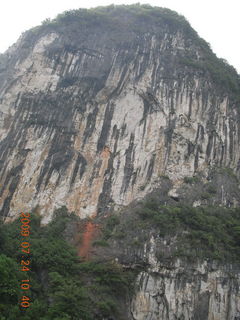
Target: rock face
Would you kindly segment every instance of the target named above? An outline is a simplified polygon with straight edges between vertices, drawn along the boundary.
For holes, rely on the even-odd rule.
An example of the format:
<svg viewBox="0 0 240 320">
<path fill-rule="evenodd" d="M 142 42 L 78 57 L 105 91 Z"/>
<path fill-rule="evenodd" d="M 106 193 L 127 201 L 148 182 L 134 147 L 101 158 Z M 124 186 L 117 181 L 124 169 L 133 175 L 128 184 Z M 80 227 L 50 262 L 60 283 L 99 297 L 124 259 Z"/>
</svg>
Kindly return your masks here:
<svg viewBox="0 0 240 320">
<path fill-rule="evenodd" d="M 187 268 L 185 264 L 179 265 L 169 270 L 165 267 L 161 267 L 161 272 L 152 274 L 148 272 L 141 273 L 138 278 L 138 283 L 139 287 L 133 300 L 131 307 L 132 315 L 134 320 L 156 320 L 160 319 L 165 320 L 183 319 L 208 320 L 240 319 L 239 274 L 235 274 L 237 279 L 230 279 L 226 270 L 212 270 L 207 268 L 207 263 L 200 265 L 194 269 Z"/>
<path fill-rule="evenodd" d="M 220 266 L 212 262 L 203 261 L 194 263 L 185 263 L 187 261 L 177 260 L 173 263 L 163 263 L 156 258 L 155 251 L 156 244 L 153 237 L 150 242 L 150 250 L 148 254 L 148 262 L 151 267 L 146 271 L 140 272 L 136 283 L 137 287 L 131 306 L 132 319 L 137 320 L 173 320 L 177 319 L 208 320 L 224 320 L 230 319 L 235 320 L 240 319 L 240 294 L 239 290 L 240 282 L 240 277 L 239 268 L 228 265 Z"/>
<path fill-rule="evenodd" d="M 132 208 L 119 215 L 119 221 L 108 239 L 108 246 L 95 248 L 92 252 L 100 259 L 113 259 L 125 268 L 136 272 L 135 289 L 128 306 L 129 314 L 126 314 L 125 319 L 134 320 L 234 320 L 240 319 L 240 273 L 239 262 L 234 261 L 229 257 L 221 261 L 208 256 L 202 247 L 204 239 L 200 237 L 201 228 L 194 228 L 195 232 L 199 232 L 198 245 L 194 245 L 194 239 L 190 237 L 186 243 L 183 239 L 183 234 L 190 234 L 188 229 L 183 230 L 179 223 L 178 232 L 171 235 L 168 230 L 165 237 L 163 228 L 155 222 L 149 225 L 147 218 L 137 220 L 137 208 Z M 215 250 L 219 250 L 222 244 L 218 243 L 215 248 L 211 248 L 211 255 Z M 174 215 L 173 211 L 169 211 L 169 215 Z M 220 242 L 226 237 L 222 235 Z M 193 251 L 188 250 L 192 246 Z M 214 229 L 219 229 L 216 225 Z M 215 231 L 211 231 L 212 236 Z"/>
<path fill-rule="evenodd" d="M 167 176 L 170 188 L 168 196 L 171 201 L 179 201 L 182 192 L 196 194 L 189 200 L 192 206 L 199 206 L 206 198 L 200 196 L 198 187 L 183 188 L 185 177 L 200 176 L 202 185 L 211 179 L 211 173 L 214 168 L 233 169 L 235 184 L 223 185 L 227 181 L 221 175 L 216 179 L 217 195 L 211 204 L 237 206 L 240 202 L 238 186 L 240 147 L 239 104 L 236 91 L 239 95 L 239 76 L 225 63 L 217 59 L 204 41 L 200 39 L 183 18 L 168 10 L 137 6 L 129 9 L 110 7 L 105 10 L 88 11 L 82 10 L 62 15 L 55 20 L 25 33 L 0 59 L 0 178 L 1 214 L 7 221 L 16 217 L 18 213 L 39 206 L 45 224 L 50 220 L 54 209 L 65 205 L 82 218 L 100 216 L 142 198 L 154 190 L 163 188 Z M 239 272 L 228 266 L 215 268 L 213 262 L 204 262 L 189 266 L 180 260 L 171 265 L 161 265 L 150 248 L 148 254 L 149 270 L 139 273 L 137 283 L 138 287 L 130 307 L 131 318 L 137 320 L 236 320 L 240 319 Z"/>
<path fill-rule="evenodd" d="M 162 175 L 168 175 L 177 189 L 184 177 L 201 171 L 206 176 L 210 166 L 230 167 L 239 170 L 239 111 L 231 91 L 215 83 L 209 71 L 185 63 L 185 58 L 201 63 L 206 59 L 206 53 L 213 55 L 205 43 L 202 48 L 190 26 L 175 25 L 166 18 L 170 13 L 163 10 L 153 22 L 138 16 L 132 12 L 118 12 L 113 8 L 110 15 L 115 22 L 97 18 L 86 27 L 83 23 L 86 19 L 80 15 L 77 26 L 74 14 L 62 18 L 57 22 L 26 32 L 1 58 L 0 89 L 1 137 L 1 211 L 3 216 L 10 218 L 23 210 L 29 210 L 39 204 L 46 223 L 49 220 L 54 208 L 64 205 L 82 217 L 93 216 L 127 204 L 134 200 L 142 197 L 158 186 Z M 138 29 L 132 30 L 134 25 L 139 24 Z"/>
</svg>

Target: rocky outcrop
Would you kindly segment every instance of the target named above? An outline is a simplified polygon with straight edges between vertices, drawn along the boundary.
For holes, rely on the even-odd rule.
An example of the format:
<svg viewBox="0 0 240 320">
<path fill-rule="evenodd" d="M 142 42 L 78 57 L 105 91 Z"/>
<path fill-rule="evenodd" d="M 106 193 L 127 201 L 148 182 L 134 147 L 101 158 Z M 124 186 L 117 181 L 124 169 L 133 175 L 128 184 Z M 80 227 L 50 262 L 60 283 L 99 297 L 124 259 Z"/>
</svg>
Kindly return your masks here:
<svg viewBox="0 0 240 320">
<path fill-rule="evenodd" d="M 136 281 L 136 291 L 131 304 L 132 319 L 137 320 L 156 320 L 160 319 L 167 320 L 181 319 L 204 320 L 228 320 L 232 319 L 237 320 L 240 316 L 240 290 L 239 292 L 240 279 L 239 266 L 228 264 L 224 265 L 211 261 L 196 261 L 195 263 L 173 258 L 167 261 L 164 259 L 157 258 L 156 253 L 157 243 L 153 236 L 149 242 L 150 248 L 145 254 L 150 267 L 145 271 L 140 272 Z"/>
<path fill-rule="evenodd" d="M 162 175 L 168 175 L 177 189 L 185 177 L 201 171 L 206 179 L 209 166 L 232 167 L 237 173 L 239 166 L 239 110 L 231 93 L 215 84 L 209 72 L 186 65 L 182 58 L 191 56 L 199 62 L 205 61 L 204 51 L 197 39 L 192 36 L 193 30 L 189 27 L 175 26 L 167 20 L 146 21 L 131 13 L 125 13 L 125 20 L 112 8 L 112 14 L 117 22 L 117 30 L 108 28 L 109 21 L 102 20 L 101 24 L 91 22 L 90 29 L 75 25 L 74 14 L 70 21 L 63 17 L 60 24 L 51 23 L 25 33 L 15 45 L 1 57 L 0 83 L 1 87 L 1 132 L 1 211 L 3 216 L 11 218 L 19 212 L 40 205 L 45 223 L 49 220 L 54 208 L 64 205 L 82 217 L 93 216 L 127 204 L 144 196 L 159 185 Z M 143 34 L 132 30 L 132 20 L 146 30 Z M 117 38 L 113 39 L 113 32 L 117 32 Z M 130 26 L 126 30 L 126 20 Z"/>
<path fill-rule="evenodd" d="M 28 211 L 37 206 L 45 224 L 51 220 L 54 209 L 66 205 L 69 211 L 74 211 L 80 218 L 97 217 L 101 224 L 111 211 L 130 205 L 150 194 L 155 195 L 162 204 L 172 205 L 180 202 L 194 207 L 211 204 L 217 206 L 236 207 L 240 204 L 239 183 L 240 154 L 239 97 L 239 76 L 230 66 L 215 57 L 206 43 L 196 34 L 182 17 L 169 10 L 136 5 L 137 6 L 99 8 L 95 10 L 82 10 L 65 13 L 54 20 L 23 34 L 19 41 L 0 57 L 0 202 L 1 216 L 7 221 L 14 219 L 22 211 Z M 102 259 L 113 260 L 127 268 L 138 270 L 135 292 L 126 309 L 126 317 L 136 320 L 240 320 L 239 268 L 230 263 L 217 265 L 213 260 L 200 260 L 189 263 L 182 259 L 176 259 L 170 255 L 166 261 L 159 255 L 156 235 L 146 240 L 152 229 L 146 230 L 142 222 L 134 232 L 144 236 L 144 248 L 136 248 L 138 237 L 128 244 L 121 240 L 125 230 L 120 230 L 111 248 L 99 249 L 96 255 Z M 87 258 L 92 247 L 92 242 L 101 231 L 98 224 L 87 221 L 78 255 Z M 169 252 L 166 242 L 160 244 L 164 255 Z M 127 223 L 134 229 L 134 221 L 130 219 Z M 131 239 L 131 229 L 127 235 Z"/>
<path fill-rule="evenodd" d="M 240 270 L 237 250 L 235 250 L 236 257 L 231 256 L 230 252 L 234 253 L 230 246 L 225 252 L 222 244 L 227 237 L 223 229 L 228 227 L 220 228 L 216 219 L 213 225 L 204 226 L 200 223 L 199 227 L 192 221 L 192 230 L 185 228 L 178 222 L 178 227 L 175 231 L 171 225 L 180 213 L 173 219 L 174 213 L 179 208 L 171 206 L 168 215 L 173 217 L 163 217 L 159 208 L 158 221 L 163 221 L 158 225 L 156 219 L 151 222 L 151 218 L 146 216 L 151 212 L 150 208 L 144 210 L 145 215 L 139 218 L 141 207 L 138 203 L 137 207 L 132 206 L 117 216 L 110 216 L 107 221 L 105 227 L 101 227 L 104 240 L 96 242 L 89 252 L 92 259 L 99 261 L 110 260 L 123 267 L 126 271 L 130 270 L 135 274 L 134 289 L 126 306 L 126 319 L 133 320 L 173 320 L 177 319 L 186 320 L 237 320 L 240 316 Z M 206 237 L 200 235 L 204 228 L 210 242 L 206 246 Z M 164 225 L 165 221 L 169 221 L 169 226 L 166 230 L 160 225 Z M 194 213 L 189 211 L 185 216 L 190 218 Z M 220 232 L 218 242 L 214 232 Z M 200 214 L 197 219 L 204 221 L 204 217 Z M 235 236 L 228 241 L 233 245 Z M 222 211 L 218 209 L 218 215 L 222 215 Z M 198 233 L 198 237 L 194 239 L 194 233 Z M 232 219 L 228 216 L 229 224 Z M 209 209 L 209 216 L 212 211 Z M 233 228 L 230 232 L 234 232 Z"/>
<path fill-rule="evenodd" d="M 181 319 L 204 320 L 224 320 L 230 319 L 235 320 L 240 319 L 239 273 L 234 270 L 222 270 L 217 267 L 206 262 L 193 267 L 179 261 L 169 269 L 168 266 L 161 266 L 158 272 L 143 272 L 139 274 L 137 281 L 138 288 L 131 305 L 132 319 L 137 320 L 156 320 L 160 319 L 165 320 Z"/>
</svg>

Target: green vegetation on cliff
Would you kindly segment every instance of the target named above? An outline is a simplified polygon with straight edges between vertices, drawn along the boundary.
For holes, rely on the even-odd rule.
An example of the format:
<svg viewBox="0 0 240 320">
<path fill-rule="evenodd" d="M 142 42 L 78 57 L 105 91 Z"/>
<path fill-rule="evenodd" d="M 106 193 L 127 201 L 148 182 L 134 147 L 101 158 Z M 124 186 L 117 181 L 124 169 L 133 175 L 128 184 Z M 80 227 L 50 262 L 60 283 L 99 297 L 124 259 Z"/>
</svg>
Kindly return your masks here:
<svg viewBox="0 0 240 320">
<path fill-rule="evenodd" d="M 185 67 L 196 72 L 200 72 L 204 77 L 209 76 L 212 82 L 225 92 L 233 93 L 233 103 L 240 102 L 240 78 L 235 69 L 231 66 L 223 59 L 219 59 L 212 51 L 209 44 L 204 40 L 198 36 L 197 32 L 192 28 L 187 20 L 176 12 L 166 8 L 157 7 L 153 7 L 149 5 L 141 5 L 139 3 L 130 5 L 112 5 L 104 7 L 98 7 L 90 9 L 82 9 L 67 11 L 58 15 L 54 20 L 47 19 L 43 21 L 42 26 L 32 29 L 33 32 L 48 32 L 53 30 L 59 32 L 63 36 L 66 46 L 73 50 L 77 50 L 77 43 L 81 44 L 81 41 L 77 41 L 79 38 L 84 39 L 87 34 L 98 32 L 107 33 L 106 41 L 110 41 L 116 45 L 123 47 L 135 45 L 137 38 L 144 36 L 144 34 L 153 34 L 157 36 L 162 36 L 168 34 L 173 36 L 182 32 L 184 38 L 185 46 L 184 51 L 180 50 L 178 56 L 178 68 Z"/>
<path fill-rule="evenodd" d="M 121 242 L 124 247 L 136 247 L 143 250 L 144 244 L 148 242 L 151 234 L 160 241 L 161 253 L 161 260 L 167 257 L 171 260 L 177 257 L 190 259 L 192 261 L 205 259 L 218 261 L 221 263 L 238 263 L 240 260 L 239 254 L 240 250 L 240 208 L 208 207 L 192 207 L 184 205 L 174 206 L 164 206 L 155 199 L 149 199 L 142 204 L 137 206 L 125 214 L 123 212 L 120 220 L 114 216 L 110 216 L 106 222 L 103 231 L 103 239 L 111 244 L 114 239 Z M 164 245 L 162 245 L 166 240 L 171 247 L 169 256 L 169 248 Z"/>
<path fill-rule="evenodd" d="M 62 320 L 72 319 L 93 320 L 101 319 L 119 313 L 119 302 L 129 291 L 134 274 L 125 271 L 118 265 L 109 261 L 101 262 L 84 262 L 79 259 L 76 249 L 64 239 L 64 235 L 68 233 L 71 225 L 76 223 L 77 219 L 76 215 L 69 215 L 66 209 L 62 208 L 56 211 L 55 217 L 49 225 L 40 227 L 40 217 L 36 214 L 31 215 L 31 230 L 30 243 L 31 253 L 25 258 L 30 260 L 30 272 L 20 271 L 22 257 L 19 219 L 13 223 L 0 225 L 0 320 L 51 320 L 55 319 Z M 29 296 L 32 301 L 31 307 L 22 310 L 19 306 L 20 298 L 23 294 Z M 31 290 L 24 292 L 20 288 L 21 280 L 25 278 L 30 279 Z"/>
<path fill-rule="evenodd" d="M 170 207 L 158 205 L 156 201 L 147 201 L 142 209 L 136 211 L 143 221 L 148 221 L 158 228 L 160 236 L 177 236 L 177 249 L 174 254 L 178 256 L 188 256 L 193 258 L 216 259 L 222 261 L 239 261 L 240 239 L 240 209 L 227 208 L 221 207 L 197 207 L 195 208 L 186 206 Z"/>
<path fill-rule="evenodd" d="M 95 320 L 113 316 L 124 320 L 121 309 L 128 304 L 130 295 L 134 292 L 134 282 L 137 272 L 146 268 L 146 264 L 139 263 L 135 255 L 131 263 L 131 254 L 141 253 L 153 234 L 163 245 L 155 253 L 160 262 L 172 261 L 176 258 L 186 258 L 192 261 L 199 259 L 217 260 L 223 263 L 239 262 L 240 238 L 240 208 L 204 207 L 195 208 L 184 206 L 163 206 L 155 200 L 149 199 L 119 216 L 113 215 L 108 217 L 103 226 L 102 239 L 95 240 L 94 249 L 101 257 L 101 263 L 98 258 L 83 262 L 78 257 L 76 249 L 69 242 L 71 237 L 76 236 L 76 230 L 72 232 L 79 220 L 76 216 L 67 212 L 66 208 L 58 209 L 51 223 L 44 227 L 40 225 L 40 217 L 36 214 L 32 214 L 31 221 L 31 253 L 24 258 L 31 260 L 30 269 L 26 275 L 25 271 L 20 271 L 20 264 L 22 257 L 20 246 L 21 240 L 19 235 L 20 225 L 19 220 L 9 224 L 0 224 L 0 320 L 7 320 L 22 319 L 26 320 L 79 319 L 80 314 L 82 320 Z M 30 278 L 31 289 L 23 294 L 30 296 L 32 303 L 30 307 L 24 310 L 19 309 L 19 301 L 23 293 L 20 289 L 21 279 Z M 113 260 L 118 257 L 121 264 L 121 248 L 128 253 L 129 272 Z M 139 269 L 134 272 L 132 268 L 134 264 Z M 104 250 L 108 250 L 108 258 L 106 258 Z M 111 251 L 113 243 L 118 246 Z"/>
</svg>

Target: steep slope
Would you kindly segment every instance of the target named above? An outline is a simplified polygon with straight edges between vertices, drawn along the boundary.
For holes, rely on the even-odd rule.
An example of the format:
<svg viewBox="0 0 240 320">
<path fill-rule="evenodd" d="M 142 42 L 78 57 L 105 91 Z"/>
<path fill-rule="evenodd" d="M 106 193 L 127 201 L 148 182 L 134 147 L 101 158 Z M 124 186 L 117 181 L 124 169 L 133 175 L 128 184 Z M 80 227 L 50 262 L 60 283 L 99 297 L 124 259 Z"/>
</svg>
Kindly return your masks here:
<svg viewBox="0 0 240 320">
<path fill-rule="evenodd" d="M 13 281 L 0 289 L 3 301 L 0 311 L 4 317 L 23 319 L 57 319 L 111 320 L 240 320 L 240 270 L 239 266 L 240 226 L 239 160 L 240 152 L 240 81 L 237 72 L 223 60 L 217 59 L 205 41 L 200 38 L 183 17 L 170 10 L 142 5 L 100 7 L 89 10 L 82 9 L 63 13 L 56 18 L 26 32 L 0 59 L 0 200 L 1 218 L 6 222 L 13 220 L 23 211 L 38 212 L 32 216 L 31 269 L 30 275 L 32 286 L 28 293 L 33 306 L 24 313 L 18 309 L 19 288 L 15 288 L 19 274 L 13 271 L 6 273 L 9 280 L 13 272 Z M 3 273 L 7 264 L 13 270 L 19 262 L 19 254 L 16 249 L 19 238 L 19 225 L 16 221 L 9 225 L 0 224 L 0 269 Z M 44 225 L 51 220 L 54 209 L 64 205 L 79 217 L 69 214 L 65 208 L 44 228 L 40 228 L 40 220 Z M 66 240 L 77 247 L 79 258 Z"/>
<path fill-rule="evenodd" d="M 91 252 L 92 258 L 98 261 L 111 260 L 115 261 L 127 270 L 135 271 L 137 275 L 135 282 L 135 291 L 131 297 L 129 305 L 126 304 L 126 310 L 130 311 L 131 316 L 126 317 L 126 319 L 137 320 L 173 320 L 177 319 L 186 320 L 237 320 L 240 316 L 240 279 L 239 256 L 240 235 L 239 231 L 240 209 L 233 209 L 206 207 L 193 208 L 186 206 L 164 206 L 160 204 L 158 193 L 154 199 L 149 199 L 145 202 L 130 207 L 117 215 L 110 216 L 104 224 L 101 240 L 95 241 Z"/>
<path fill-rule="evenodd" d="M 151 320 L 240 320 L 240 271 L 239 267 L 240 231 L 240 209 L 222 208 L 201 208 L 160 206 L 157 198 L 131 207 L 121 213 L 111 215 L 105 219 L 97 218 L 83 221 L 73 214 L 69 214 L 65 207 L 55 211 L 53 219 L 48 225 L 40 228 L 41 218 L 39 214 L 31 212 L 31 252 L 28 258 L 31 262 L 29 267 L 31 271 L 18 272 L 22 255 L 18 249 L 20 240 L 20 218 L 8 224 L 0 224 L 0 295 L 1 299 L 0 312 L 1 319 L 16 320 L 66 320 Z M 19 283 L 27 277 L 30 281 L 30 289 L 23 293 L 30 298 L 31 305 L 23 310 L 19 306 L 22 294 Z M 89 225 L 98 227 L 98 234 L 94 234 L 95 242 L 88 242 L 87 232 L 91 234 Z M 80 255 L 88 255 L 88 260 L 79 259 L 76 254 L 76 249 L 70 245 L 80 246 Z"/>
<path fill-rule="evenodd" d="M 81 217 L 93 216 L 111 211 L 142 197 L 160 187 L 165 175 L 171 179 L 172 185 L 169 195 L 178 200 L 179 190 L 186 177 L 199 174 L 204 184 L 209 178 L 209 171 L 217 167 L 230 167 L 239 175 L 239 78 L 236 72 L 223 61 L 217 59 L 204 41 L 200 39 L 184 18 L 169 10 L 145 6 L 134 5 L 117 7 L 113 6 L 91 10 L 78 10 L 65 13 L 23 34 L 19 41 L 0 57 L 1 128 L 0 132 L 1 180 L 1 215 L 10 219 L 23 210 L 30 210 L 39 204 L 46 223 L 50 219 L 54 208 L 66 205 L 70 211 L 74 211 Z M 212 203 L 236 205 L 240 202 L 238 192 L 229 193 L 222 182 L 219 186 L 219 194 Z M 203 199 L 195 197 L 194 201 L 199 204 Z"/>
</svg>

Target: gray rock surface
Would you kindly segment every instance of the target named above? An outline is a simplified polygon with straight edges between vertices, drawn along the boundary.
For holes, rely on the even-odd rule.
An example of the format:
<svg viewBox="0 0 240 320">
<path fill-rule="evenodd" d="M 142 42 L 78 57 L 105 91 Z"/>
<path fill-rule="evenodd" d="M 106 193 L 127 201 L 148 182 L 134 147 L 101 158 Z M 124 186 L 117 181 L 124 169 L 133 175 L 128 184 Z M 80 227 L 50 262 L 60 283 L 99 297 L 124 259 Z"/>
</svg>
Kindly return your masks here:
<svg viewBox="0 0 240 320">
<path fill-rule="evenodd" d="M 128 205 L 157 190 L 162 192 L 161 201 L 169 204 L 183 200 L 193 206 L 208 204 L 230 206 L 238 206 L 240 201 L 239 192 L 240 144 L 239 105 L 233 92 L 214 78 L 209 70 L 198 67 L 214 55 L 197 37 L 189 26 L 170 24 L 164 17 L 151 23 L 145 18 L 120 13 L 113 17 L 115 22 L 99 22 L 97 18 L 87 26 L 78 23 L 74 16 L 70 21 L 46 25 L 26 32 L 0 59 L 0 203 L 1 215 L 8 221 L 13 219 L 22 211 L 30 210 L 38 205 L 43 218 L 43 223 L 50 221 L 54 209 L 64 205 L 82 218 L 100 216 Z M 141 253 L 149 265 L 148 269 L 139 273 L 136 292 L 129 306 L 132 320 L 240 320 L 239 268 L 232 270 L 230 265 L 214 267 L 214 262 L 198 262 L 194 265 L 188 265 L 179 259 L 171 265 L 164 265 L 156 257 L 154 236 L 148 244 L 148 250 Z M 199 182 L 185 181 L 193 176 L 198 178 Z"/>
<path fill-rule="evenodd" d="M 79 37 L 77 42 L 66 43 L 66 34 L 72 30 L 65 26 L 65 34 L 57 28 L 44 28 L 24 34 L 15 45 L 1 57 L 2 66 L 0 76 L 0 97 L 1 127 L 0 131 L 1 169 L 1 214 L 11 220 L 19 211 L 28 210 L 39 204 L 44 214 L 44 221 L 48 222 L 55 207 L 65 205 L 81 217 L 93 216 L 130 203 L 143 197 L 159 185 L 162 175 L 167 175 L 173 181 L 174 190 L 182 186 L 183 178 L 201 172 L 207 177 L 210 166 L 231 167 L 238 173 L 239 151 L 239 109 L 229 93 L 220 90 L 208 74 L 181 64 L 182 57 L 192 55 L 201 60 L 204 53 L 198 43 L 189 38 L 187 33 L 180 29 L 173 32 L 166 23 L 160 28 L 143 34 L 127 32 L 122 24 L 119 32 L 127 38 L 131 35 L 132 39 L 115 41 L 111 37 L 111 31 L 99 32 L 99 28 L 93 24 L 91 31 L 86 38 L 86 30 L 75 30 Z"/>
</svg>

